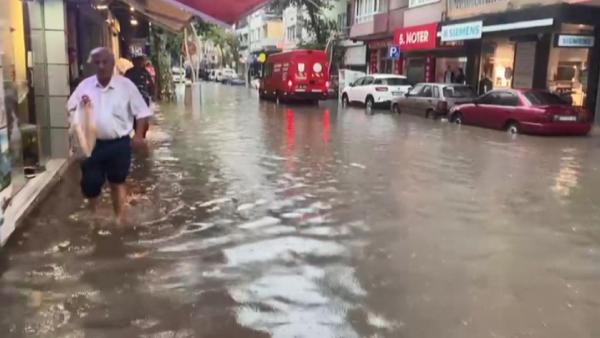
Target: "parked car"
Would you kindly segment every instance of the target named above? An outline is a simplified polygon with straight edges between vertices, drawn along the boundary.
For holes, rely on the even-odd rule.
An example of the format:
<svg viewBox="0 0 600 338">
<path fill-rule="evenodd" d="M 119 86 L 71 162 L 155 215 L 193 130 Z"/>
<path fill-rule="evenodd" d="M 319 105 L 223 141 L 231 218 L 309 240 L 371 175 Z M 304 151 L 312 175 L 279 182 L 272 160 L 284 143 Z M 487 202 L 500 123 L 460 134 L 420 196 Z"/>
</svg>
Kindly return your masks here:
<svg viewBox="0 0 600 338">
<path fill-rule="evenodd" d="M 246 81 L 238 76 L 237 77 L 237 73 L 236 76 L 227 80 L 226 79 L 226 83 L 231 85 L 234 86 L 244 86 L 246 85 Z"/>
<path fill-rule="evenodd" d="M 372 74 L 360 78 L 346 87 L 342 93 L 342 103 L 345 105 L 356 102 L 364 103 L 368 110 L 378 105 L 390 104 L 393 98 L 404 96 L 406 92 L 410 91 L 411 86 L 405 76 L 393 74 Z"/>
<path fill-rule="evenodd" d="M 303 100 L 317 102 L 328 98 L 328 91 L 330 86 L 329 77 L 329 67 L 327 54 L 323 51 L 317 50 L 296 50 L 292 51 L 269 55 L 264 66 L 264 74 L 260 81 L 259 90 L 259 96 L 262 100 L 268 98 L 278 100 Z"/>
<path fill-rule="evenodd" d="M 429 118 L 435 118 L 441 116 L 446 116 L 451 108 L 457 104 L 470 103 L 478 97 L 475 92 L 471 87 L 460 84 L 434 83 L 419 83 L 403 96 L 395 97 L 392 99 L 391 110 L 396 113 L 406 113 L 415 114 Z"/>
<path fill-rule="evenodd" d="M 221 68 L 217 73 L 215 77 L 217 82 L 225 83 L 229 80 L 234 78 L 238 78 L 238 75 L 235 70 L 234 70 L 230 68 Z"/>
<path fill-rule="evenodd" d="M 488 92 L 471 103 L 454 106 L 450 112 L 450 120 L 458 124 L 468 124 L 497 129 L 503 129 L 513 134 L 523 133 L 549 135 L 587 135 L 591 129 L 590 115 L 584 109 L 572 106 L 557 95 L 548 91 L 527 89 L 525 90 L 499 89 Z"/>
</svg>

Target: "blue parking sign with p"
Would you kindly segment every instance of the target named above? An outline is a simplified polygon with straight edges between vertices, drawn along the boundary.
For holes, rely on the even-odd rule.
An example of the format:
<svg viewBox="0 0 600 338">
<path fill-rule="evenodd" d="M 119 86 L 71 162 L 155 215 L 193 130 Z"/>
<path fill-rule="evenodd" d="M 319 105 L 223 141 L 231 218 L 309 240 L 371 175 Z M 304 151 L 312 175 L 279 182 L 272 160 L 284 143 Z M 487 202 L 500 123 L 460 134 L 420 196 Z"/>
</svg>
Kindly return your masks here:
<svg viewBox="0 0 600 338">
<path fill-rule="evenodd" d="M 400 47 L 396 45 L 389 47 L 389 58 L 396 60 L 400 59 Z"/>
</svg>

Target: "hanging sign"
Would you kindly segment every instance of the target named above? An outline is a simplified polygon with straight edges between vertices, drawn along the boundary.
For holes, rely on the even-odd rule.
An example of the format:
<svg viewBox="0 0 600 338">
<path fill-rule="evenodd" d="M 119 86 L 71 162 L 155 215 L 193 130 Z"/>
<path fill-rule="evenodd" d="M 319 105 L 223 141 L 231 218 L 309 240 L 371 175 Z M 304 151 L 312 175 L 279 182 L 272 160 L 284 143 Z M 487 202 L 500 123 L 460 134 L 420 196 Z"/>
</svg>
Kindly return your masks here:
<svg viewBox="0 0 600 338">
<path fill-rule="evenodd" d="M 394 33 L 394 44 L 399 46 L 401 50 L 436 49 L 438 23 L 429 24 L 396 29 Z"/>
<path fill-rule="evenodd" d="M 388 56 L 388 57 L 393 60 L 397 60 L 400 59 L 401 52 L 399 46 L 394 45 L 389 47 Z"/>
<path fill-rule="evenodd" d="M 442 25 L 441 34 L 441 41 L 445 42 L 450 41 L 466 40 L 475 39 L 480 39 L 482 35 L 482 31 L 483 25 L 482 21 L 474 21 L 472 22 L 468 22 L 443 26 Z"/>
<path fill-rule="evenodd" d="M 588 35 L 558 34 L 556 42 L 556 47 L 582 48 L 590 48 L 594 46 L 595 40 L 594 36 Z"/>
</svg>

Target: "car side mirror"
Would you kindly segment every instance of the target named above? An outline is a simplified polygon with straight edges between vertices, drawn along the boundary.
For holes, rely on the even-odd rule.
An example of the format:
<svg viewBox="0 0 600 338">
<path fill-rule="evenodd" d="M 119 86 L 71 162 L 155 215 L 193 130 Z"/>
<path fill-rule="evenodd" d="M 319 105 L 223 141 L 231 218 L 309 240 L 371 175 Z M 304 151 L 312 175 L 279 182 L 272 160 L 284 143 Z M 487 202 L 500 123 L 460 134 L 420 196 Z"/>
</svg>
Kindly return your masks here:
<svg viewBox="0 0 600 338">
<path fill-rule="evenodd" d="M 354 87 L 355 85 L 355 83 L 350 83 L 349 85 L 350 87 Z"/>
</svg>

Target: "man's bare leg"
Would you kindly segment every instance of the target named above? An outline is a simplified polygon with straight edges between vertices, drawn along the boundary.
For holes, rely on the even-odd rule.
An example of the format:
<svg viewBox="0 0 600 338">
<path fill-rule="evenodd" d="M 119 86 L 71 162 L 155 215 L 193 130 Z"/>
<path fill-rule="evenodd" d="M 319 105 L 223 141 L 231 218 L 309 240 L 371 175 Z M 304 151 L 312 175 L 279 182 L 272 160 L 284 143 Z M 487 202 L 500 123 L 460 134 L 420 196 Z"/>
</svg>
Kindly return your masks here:
<svg viewBox="0 0 600 338">
<path fill-rule="evenodd" d="M 94 219 L 98 216 L 97 211 L 97 207 L 99 198 L 88 198 L 87 201 L 87 207 L 90 213 L 91 218 Z"/>
<path fill-rule="evenodd" d="M 111 190 L 111 196 L 113 205 L 113 209 L 115 214 L 116 220 L 119 225 L 125 225 L 127 220 L 126 217 L 126 210 L 127 190 L 125 184 L 110 184 Z"/>
</svg>

